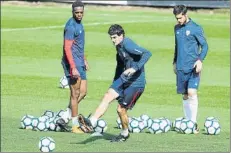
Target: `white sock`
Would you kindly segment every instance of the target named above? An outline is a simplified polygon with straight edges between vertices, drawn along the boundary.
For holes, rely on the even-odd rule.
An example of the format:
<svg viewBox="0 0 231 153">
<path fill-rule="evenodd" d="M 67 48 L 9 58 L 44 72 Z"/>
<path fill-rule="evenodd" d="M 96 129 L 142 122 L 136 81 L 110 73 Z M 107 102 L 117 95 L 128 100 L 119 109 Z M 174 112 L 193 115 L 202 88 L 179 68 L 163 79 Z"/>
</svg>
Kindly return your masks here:
<svg viewBox="0 0 231 153">
<path fill-rule="evenodd" d="M 98 119 L 93 116 L 92 116 L 89 118 L 91 123 L 93 127 L 95 127 Z"/>
<path fill-rule="evenodd" d="M 191 111 L 189 103 L 189 99 L 185 100 L 183 98 L 183 108 L 184 114 L 186 119 L 191 119 Z"/>
<path fill-rule="evenodd" d="M 72 125 L 79 126 L 78 117 L 77 115 L 76 117 L 72 117 Z"/>
<path fill-rule="evenodd" d="M 128 136 L 129 132 L 128 129 L 122 129 L 121 131 L 121 135 L 126 136 L 124 137 Z"/>
<path fill-rule="evenodd" d="M 198 106 L 198 99 L 197 95 L 192 95 L 194 96 L 189 96 L 189 101 L 188 101 L 191 112 L 191 116 L 190 120 L 191 120 L 196 123 L 197 122 L 197 118 Z"/>
</svg>

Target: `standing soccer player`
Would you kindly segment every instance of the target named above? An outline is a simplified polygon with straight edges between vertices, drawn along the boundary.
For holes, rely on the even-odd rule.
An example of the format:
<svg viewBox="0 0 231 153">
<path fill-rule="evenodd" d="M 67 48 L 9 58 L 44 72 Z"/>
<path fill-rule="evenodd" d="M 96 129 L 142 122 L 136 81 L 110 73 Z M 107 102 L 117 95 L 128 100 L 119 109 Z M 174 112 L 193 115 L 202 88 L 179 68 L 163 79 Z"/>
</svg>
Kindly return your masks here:
<svg viewBox="0 0 231 153">
<path fill-rule="evenodd" d="M 83 133 L 79 126 L 78 117 L 78 105 L 81 101 L 86 95 L 87 89 L 86 70 L 88 70 L 88 64 L 84 56 L 84 52 L 85 38 L 84 28 L 81 22 L 83 17 L 84 11 L 84 4 L 80 1 L 78 0 L 72 3 L 72 13 L 73 15 L 67 22 L 64 29 L 64 41 L 63 50 L 62 65 L 64 69 L 65 74 L 69 81 L 70 89 L 70 100 L 69 105 L 67 109 L 67 112 L 68 116 L 71 116 L 72 122 L 72 132 L 75 133 Z M 63 122 L 59 120 L 57 122 L 60 127 L 65 129 L 66 128 Z"/>
<path fill-rule="evenodd" d="M 208 45 L 204 36 L 203 30 L 201 26 L 192 21 L 187 15 L 187 8 L 183 5 L 178 5 L 174 7 L 173 12 L 178 23 L 174 28 L 175 36 L 175 50 L 173 62 L 173 68 L 175 73 L 177 77 L 177 93 L 183 95 L 183 107 L 185 118 L 189 119 L 195 122 L 197 127 L 195 133 L 199 133 L 199 129 L 197 125 L 198 100 L 197 92 L 199 85 L 200 79 L 200 75 L 202 68 L 202 64 L 207 54 L 208 49 Z"/>
<path fill-rule="evenodd" d="M 117 98 L 119 105 L 118 103 L 117 111 L 122 123 L 122 131 L 118 136 L 111 140 L 111 142 L 116 142 L 125 141 L 129 138 L 128 123 L 129 123 L 128 119 L 128 115 L 127 113 L 128 109 L 132 109 L 136 102 L 142 94 L 144 90 L 146 82 L 145 77 L 145 73 L 144 66 L 145 64 L 151 56 L 151 52 L 137 45 L 137 44 L 127 37 L 125 37 L 125 31 L 119 24 L 115 24 L 109 27 L 108 33 L 110 37 L 116 48 L 117 52 L 116 56 L 117 64 L 113 83 L 105 94 L 101 102 L 97 108 L 92 116 L 88 119 L 83 117 L 88 125 L 94 127 L 98 119 L 105 113 L 108 108 L 110 103 Z"/>
</svg>

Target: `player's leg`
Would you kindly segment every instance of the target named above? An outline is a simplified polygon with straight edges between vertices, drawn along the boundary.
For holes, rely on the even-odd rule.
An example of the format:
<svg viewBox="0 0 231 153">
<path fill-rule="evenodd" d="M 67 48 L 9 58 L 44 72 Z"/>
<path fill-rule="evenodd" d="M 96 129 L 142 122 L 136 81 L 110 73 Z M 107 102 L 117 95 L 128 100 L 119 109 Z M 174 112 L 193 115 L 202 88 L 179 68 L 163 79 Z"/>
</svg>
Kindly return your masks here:
<svg viewBox="0 0 231 153">
<path fill-rule="evenodd" d="M 63 60 L 61 63 L 63 67 L 64 73 L 68 80 L 68 84 L 70 88 L 70 78 L 71 80 L 70 73 L 70 68 L 69 64 L 66 64 Z M 68 121 L 71 120 L 72 115 L 71 106 L 71 97 L 70 95 L 69 103 L 68 104 L 68 108 L 67 106 L 66 110 L 64 114 L 64 117 L 68 119 Z M 60 121 L 62 123 L 65 121 Z"/>
<path fill-rule="evenodd" d="M 120 104 L 119 104 L 117 108 L 117 112 L 119 117 L 121 121 L 122 127 L 121 135 L 127 136 L 129 134 L 128 130 L 129 118 L 128 120 L 127 108 L 122 107 Z"/>
<path fill-rule="evenodd" d="M 77 84 L 76 89 L 76 91 L 78 95 L 76 98 L 77 98 L 77 104 L 76 102 L 77 109 L 77 113 L 76 111 L 77 116 L 74 119 L 73 124 L 75 124 L 75 129 L 79 129 L 79 123 L 77 117 L 78 119 L 78 106 L 81 100 L 86 96 L 87 88 L 87 84 L 86 71 L 85 66 L 78 66 L 77 68 L 79 72 L 81 79 L 80 78 L 80 82 L 81 83 Z M 74 130 L 77 131 L 79 130 Z M 73 116 L 73 113 L 72 114 Z"/>
<path fill-rule="evenodd" d="M 188 82 L 188 101 L 191 112 L 191 116 L 190 120 L 191 120 L 196 123 L 197 123 L 198 106 L 198 100 L 197 91 L 199 87 L 200 79 L 200 73 L 197 73 L 193 72 L 190 77 L 189 81 Z M 198 133 L 199 132 L 199 128 L 197 127 L 197 129 L 195 133 Z M 195 125 L 197 126 L 197 124 Z"/>
<path fill-rule="evenodd" d="M 188 106 L 190 110 L 190 115 L 189 119 L 193 121 L 193 122 L 197 122 L 197 115 L 198 105 L 197 90 L 192 88 L 189 88 L 188 91 Z"/>
<path fill-rule="evenodd" d="M 197 126 L 197 115 L 198 107 L 197 90 L 199 85 L 200 79 L 200 74 L 192 72 L 186 74 L 182 72 L 183 73 L 179 73 L 177 81 L 178 81 L 177 85 L 178 93 L 184 94 L 183 95 L 183 108 L 185 116 L 185 118 L 191 120 L 196 123 L 196 131 L 193 133 L 197 133 L 199 132 L 199 128 Z"/>
<path fill-rule="evenodd" d="M 80 103 L 83 98 L 84 100 L 85 95 L 86 97 L 87 91 L 87 81 L 86 72 L 86 68 L 87 67 L 83 66 L 78 69 L 80 69 L 82 70 L 78 72 L 80 72 L 81 80 L 82 78 L 80 89 L 80 94 L 78 99 L 78 103 Z"/>
<path fill-rule="evenodd" d="M 123 95 L 118 98 L 119 105 L 117 109 L 118 114 L 121 120 L 122 128 L 121 132 L 118 136 L 111 140 L 111 142 L 115 142 L 126 141 L 129 137 L 128 125 L 129 123 L 127 112 L 128 109 L 132 109 L 139 98 L 142 94 L 144 90 L 144 87 L 128 87 L 123 91 Z"/>
<path fill-rule="evenodd" d="M 81 115 L 80 118 L 81 118 L 80 120 L 84 123 L 82 123 L 85 127 L 86 125 L 88 129 L 92 129 L 92 127 L 95 127 L 98 119 L 105 113 L 108 108 L 110 103 L 114 100 L 119 97 L 121 93 L 120 92 L 122 88 L 121 88 L 123 84 L 123 80 L 121 79 L 117 79 L 117 80 L 113 82 L 113 83 L 103 97 L 103 98 L 93 114 L 89 117 L 87 118 Z"/>
<path fill-rule="evenodd" d="M 70 81 L 70 91 L 71 89 L 70 97 L 72 117 L 72 132 L 75 133 L 84 133 L 80 130 L 79 125 L 80 127 L 78 120 L 78 99 L 80 95 L 80 87 L 81 83 L 81 79 L 80 77 L 77 79 L 71 78 Z"/>
<path fill-rule="evenodd" d="M 83 100 L 87 93 L 87 80 L 81 80 L 80 89 L 80 94 L 78 100 L 77 99 L 78 104 Z M 71 106 L 71 98 L 70 96 L 70 101 L 68 107 L 66 109 L 65 114 L 70 121 L 72 115 Z"/>
<path fill-rule="evenodd" d="M 77 92 L 76 95 L 77 93 L 76 99 L 77 97 L 77 104 L 74 105 L 74 110 L 77 110 L 77 112 L 75 112 L 73 113 L 77 114 L 77 116 L 75 115 L 74 119 L 73 116 L 72 111 L 71 107 L 72 109 L 72 104 L 73 96 L 70 96 L 70 100 L 69 105 L 66 110 L 65 115 L 66 118 L 66 115 L 69 120 L 72 119 L 73 125 L 79 126 L 78 120 L 75 118 L 78 118 L 78 109 L 79 102 L 86 96 L 87 88 L 87 84 L 86 71 L 84 66 L 78 66 L 77 69 L 79 72 L 80 76 L 79 80 L 77 80 L 76 84 L 74 84 L 75 89 L 73 89 Z M 69 84 L 71 84 L 70 82 Z M 76 127 L 75 129 L 77 129 Z"/>
<path fill-rule="evenodd" d="M 90 120 L 90 122 L 93 127 L 95 126 L 97 121 L 106 111 L 107 110 L 110 103 L 121 95 L 122 88 L 123 82 L 123 80 L 121 79 L 117 79 L 117 80 L 113 82 L 113 83 L 110 87 L 109 89 L 105 94 L 101 102 L 95 111 L 93 115 L 91 115 Z"/>
<path fill-rule="evenodd" d="M 93 127 L 95 126 L 98 119 L 105 113 L 108 108 L 110 103 L 118 97 L 119 95 L 114 89 L 110 88 L 109 89 L 105 94 L 101 102 L 98 106 L 93 114 L 92 116 L 91 114 L 90 121 Z"/>
<path fill-rule="evenodd" d="M 70 120 L 71 118 L 72 122 L 72 132 L 77 133 L 81 133 L 83 132 L 79 129 L 78 116 L 78 99 L 80 95 L 81 77 L 84 73 L 82 67 L 77 67 L 78 72 L 79 70 L 80 76 L 80 77 L 76 79 L 77 78 L 72 78 L 70 74 L 70 68 L 69 64 L 68 64 L 63 61 L 61 63 L 63 67 L 64 71 L 65 74 L 68 79 L 68 81 L 70 88 L 70 98 L 68 108 L 66 109 L 65 116 L 66 117 Z M 62 118 L 60 118 L 57 122 L 58 125 L 64 130 L 69 131 L 66 126 L 66 124 Z M 86 75 L 85 76 L 86 78 Z"/>
<path fill-rule="evenodd" d="M 80 103 L 85 97 L 87 93 L 87 80 L 83 80 L 81 81 L 80 90 L 80 95 L 78 99 L 78 103 Z"/>
<path fill-rule="evenodd" d="M 186 74 L 182 71 L 177 71 L 177 92 L 178 94 L 182 94 L 183 95 L 182 99 L 182 103 L 183 107 L 184 117 L 189 119 L 190 118 L 191 118 L 189 105 L 188 100 L 187 88 L 188 88 L 187 74 Z"/>
</svg>

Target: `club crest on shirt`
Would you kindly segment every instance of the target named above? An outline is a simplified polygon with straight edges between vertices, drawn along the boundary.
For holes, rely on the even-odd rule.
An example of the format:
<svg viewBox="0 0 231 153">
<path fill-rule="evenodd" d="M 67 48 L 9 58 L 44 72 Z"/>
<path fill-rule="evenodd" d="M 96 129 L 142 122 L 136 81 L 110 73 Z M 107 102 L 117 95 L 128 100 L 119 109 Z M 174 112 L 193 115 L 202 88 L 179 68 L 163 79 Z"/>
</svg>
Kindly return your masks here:
<svg viewBox="0 0 231 153">
<path fill-rule="evenodd" d="M 186 35 L 187 37 L 190 33 L 190 31 L 188 30 L 186 30 Z"/>
</svg>

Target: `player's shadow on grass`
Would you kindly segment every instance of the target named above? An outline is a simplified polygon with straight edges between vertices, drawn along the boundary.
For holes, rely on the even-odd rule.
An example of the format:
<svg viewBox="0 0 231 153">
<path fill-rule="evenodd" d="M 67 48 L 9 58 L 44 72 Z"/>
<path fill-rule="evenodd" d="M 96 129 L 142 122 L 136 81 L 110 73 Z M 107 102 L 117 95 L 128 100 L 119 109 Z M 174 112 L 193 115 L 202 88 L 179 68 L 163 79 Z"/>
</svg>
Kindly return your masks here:
<svg viewBox="0 0 231 153">
<path fill-rule="evenodd" d="M 91 137 L 86 139 L 86 140 L 78 142 L 77 143 L 71 142 L 71 144 L 85 144 L 90 143 L 97 140 L 101 139 L 110 140 L 114 137 L 117 136 L 112 134 L 107 133 L 103 133 L 103 136 L 91 136 Z"/>
</svg>

